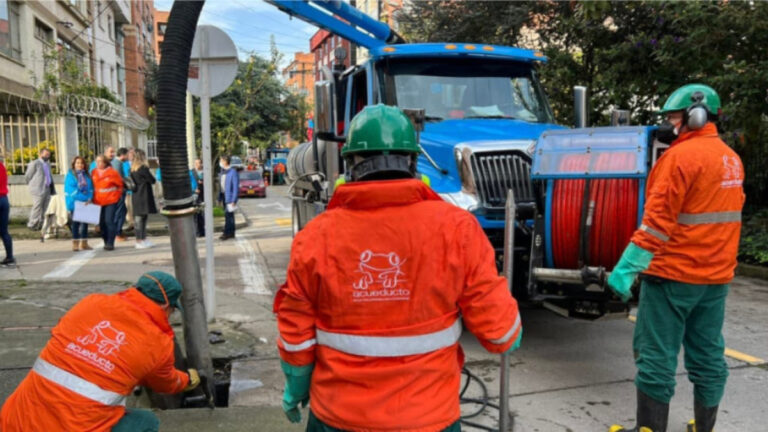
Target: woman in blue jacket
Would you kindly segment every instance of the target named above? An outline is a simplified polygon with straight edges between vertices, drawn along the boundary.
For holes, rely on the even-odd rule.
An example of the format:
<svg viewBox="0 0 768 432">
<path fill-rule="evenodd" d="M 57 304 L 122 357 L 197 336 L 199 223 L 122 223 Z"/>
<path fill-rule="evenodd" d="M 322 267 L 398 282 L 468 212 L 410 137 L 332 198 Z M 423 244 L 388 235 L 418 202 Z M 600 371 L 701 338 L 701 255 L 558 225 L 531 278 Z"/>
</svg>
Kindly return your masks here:
<svg viewBox="0 0 768 432">
<path fill-rule="evenodd" d="M 86 164 L 84 158 L 77 156 L 72 160 L 71 169 L 67 174 L 65 180 L 65 192 L 67 209 L 70 213 L 74 213 L 75 201 L 90 203 L 93 197 L 94 190 L 92 181 L 86 170 Z M 87 244 L 87 223 L 81 222 L 77 222 L 73 220 L 71 226 L 73 243 L 72 251 L 93 249 Z"/>
</svg>

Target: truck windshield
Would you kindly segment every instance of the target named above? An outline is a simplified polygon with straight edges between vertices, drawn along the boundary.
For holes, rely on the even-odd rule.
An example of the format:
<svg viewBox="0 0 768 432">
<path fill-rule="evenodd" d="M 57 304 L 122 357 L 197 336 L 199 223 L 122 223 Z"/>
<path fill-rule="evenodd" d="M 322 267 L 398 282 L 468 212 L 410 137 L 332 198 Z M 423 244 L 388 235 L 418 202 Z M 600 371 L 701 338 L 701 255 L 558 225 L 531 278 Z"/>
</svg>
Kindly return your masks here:
<svg viewBox="0 0 768 432">
<path fill-rule="evenodd" d="M 384 103 L 405 108 L 424 108 L 427 121 L 438 121 L 446 119 L 483 118 L 507 118 L 539 123 L 554 123 L 552 114 L 532 66 L 524 63 L 463 57 L 459 59 L 386 59 L 377 63 L 379 93 Z"/>
</svg>

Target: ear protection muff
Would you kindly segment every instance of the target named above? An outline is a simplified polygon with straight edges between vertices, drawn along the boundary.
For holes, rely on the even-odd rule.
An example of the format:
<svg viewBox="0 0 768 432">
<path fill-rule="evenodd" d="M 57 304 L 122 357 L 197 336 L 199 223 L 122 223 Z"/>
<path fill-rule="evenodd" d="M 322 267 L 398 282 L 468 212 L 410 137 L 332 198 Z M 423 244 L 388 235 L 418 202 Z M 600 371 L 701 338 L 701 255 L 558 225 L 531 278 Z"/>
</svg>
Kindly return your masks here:
<svg viewBox="0 0 768 432">
<path fill-rule="evenodd" d="M 686 109 L 684 121 L 690 130 L 697 130 L 703 128 L 707 123 L 709 118 L 707 105 L 704 101 L 704 92 L 697 91 L 690 97 L 693 104 Z"/>
</svg>

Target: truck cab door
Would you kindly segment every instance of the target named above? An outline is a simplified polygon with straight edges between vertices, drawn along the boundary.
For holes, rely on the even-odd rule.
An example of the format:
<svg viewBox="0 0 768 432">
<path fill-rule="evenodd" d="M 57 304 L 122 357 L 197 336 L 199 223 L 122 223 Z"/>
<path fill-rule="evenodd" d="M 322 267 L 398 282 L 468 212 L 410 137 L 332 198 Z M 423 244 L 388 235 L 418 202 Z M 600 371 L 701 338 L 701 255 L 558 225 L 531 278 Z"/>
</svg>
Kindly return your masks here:
<svg viewBox="0 0 768 432">
<path fill-rule="evenodd" d="M 347 89 L 345 107 L 345 122 L 344 135 L 346 136 L 350 120 L 367 105 L 370 104 L 371 98 L 372 86 L 368 79 L 369 75 L 367 67 L 362 67 L 347 76 L 346 81 Z"/>
</svg>

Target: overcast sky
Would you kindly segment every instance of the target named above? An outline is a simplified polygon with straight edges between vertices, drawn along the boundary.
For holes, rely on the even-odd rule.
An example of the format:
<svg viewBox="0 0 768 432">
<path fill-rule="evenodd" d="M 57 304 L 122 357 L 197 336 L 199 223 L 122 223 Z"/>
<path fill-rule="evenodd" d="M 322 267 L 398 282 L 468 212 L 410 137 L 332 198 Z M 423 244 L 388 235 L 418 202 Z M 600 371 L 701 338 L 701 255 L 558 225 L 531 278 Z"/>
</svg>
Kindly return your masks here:
<svg viewBox="0 0 768 432">
<path fill-rule="evenodd" d="M 223 30 L 232 38 L 240 53 L 241 58 L 245 57 L 247 52 L 253 51 L 262 56 L 269 57 L 269 47 L 270 35 L 274 35 L 278 48 L 284 55 L 283 66 L 287 65 L 293 57 L 293 53 L 298 51 L 309 52 L 309 40 L 318 28 L 298 19 L 293 19 L 273 6 L 260 0 L 207 0 L 203 8 L 199 24 L 207 24 L 216 26 Z M 170 10 L 174 0 L 154 0 L 154 7 L 159 10 Z"/>
</svg>

